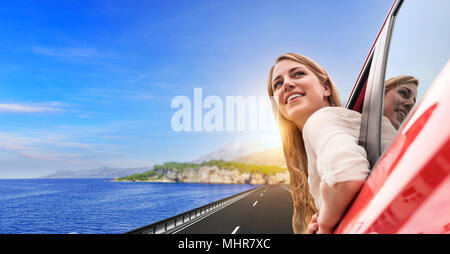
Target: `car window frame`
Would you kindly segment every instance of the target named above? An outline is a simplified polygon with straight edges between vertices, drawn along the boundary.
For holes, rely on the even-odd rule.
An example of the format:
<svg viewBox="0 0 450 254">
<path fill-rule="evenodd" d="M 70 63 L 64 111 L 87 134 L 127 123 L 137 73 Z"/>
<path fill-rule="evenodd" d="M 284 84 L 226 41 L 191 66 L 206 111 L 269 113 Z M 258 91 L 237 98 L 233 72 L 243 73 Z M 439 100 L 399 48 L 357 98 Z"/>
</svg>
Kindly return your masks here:
<svg viewBox="0 0 450 254">
<path fill-rule="evenodd" d="M 381 123 L 383 115 L 383 111 L 385 84 L 385 76 L 390 44 L 396 18 L 402 4 L 404 0 L 394 0 L 393 4 L 383 24 L 367 57 L 346 105 L 346 108 L 360 112 L 362 115 L 359 138 L 358 144 L 365 148 L 370 167 L 372 169 L 381 155 Z"/>
</svg>

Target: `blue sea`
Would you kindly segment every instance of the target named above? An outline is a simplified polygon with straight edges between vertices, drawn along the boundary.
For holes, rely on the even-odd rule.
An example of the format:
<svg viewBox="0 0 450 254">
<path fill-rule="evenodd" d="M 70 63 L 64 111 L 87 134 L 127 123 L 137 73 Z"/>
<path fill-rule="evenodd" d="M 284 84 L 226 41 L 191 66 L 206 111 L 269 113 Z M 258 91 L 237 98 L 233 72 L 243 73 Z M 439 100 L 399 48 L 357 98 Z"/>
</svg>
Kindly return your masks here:
<svg viewBox="0 0 450 254">
<path fill-rule="evenodd" d="M 243 184 L 206 184 L 184 183 L 145 183 L 111 182 L 111 179 L 0 179 L 0 234 L 66 234 L 70 233 L 87 234 L 114 234 L 123 233 L 178 214 L 258 186 Z"/>
</svg>

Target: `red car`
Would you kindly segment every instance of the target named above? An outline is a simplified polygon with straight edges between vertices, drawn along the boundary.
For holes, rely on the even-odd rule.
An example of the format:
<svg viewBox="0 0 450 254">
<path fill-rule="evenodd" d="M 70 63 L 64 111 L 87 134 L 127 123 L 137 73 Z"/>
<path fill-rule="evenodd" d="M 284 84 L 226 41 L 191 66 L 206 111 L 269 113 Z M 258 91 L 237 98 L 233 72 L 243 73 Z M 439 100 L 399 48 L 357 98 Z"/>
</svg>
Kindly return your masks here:
<svg viewBox="0 0 450 254">
<path fill-rule="evenodd" d="M 346 107 L 361 112 L 362 116 L 360 135 L 360 144 L 365 147 L 372 169 L 369 178 L 336 228 L 334 233 L 370 233 L 389 234 L 393 233 L 408 234 L 426 233 L 424 234 L 450 233 L 450 64 L 449 60 L 432 83 L 421 100 L 412 108 L 407 117 L 398 130 L 398 135 L 388 148 L 382 154 L 381 149 L 380 129 L 383 110 L 384 84 L 388 54 L 394 23 L 403 1 L 395 0 L 388 15 L 366 60 L 348 101 Z"/>
</svg>

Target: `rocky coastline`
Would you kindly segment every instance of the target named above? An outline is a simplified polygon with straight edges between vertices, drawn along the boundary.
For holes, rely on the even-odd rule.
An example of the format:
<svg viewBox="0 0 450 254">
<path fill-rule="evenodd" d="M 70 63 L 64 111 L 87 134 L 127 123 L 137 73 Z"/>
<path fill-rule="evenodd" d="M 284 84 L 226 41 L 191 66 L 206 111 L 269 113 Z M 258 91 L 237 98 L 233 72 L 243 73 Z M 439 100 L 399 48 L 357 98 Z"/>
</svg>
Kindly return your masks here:
<svg viewBox="0 0 450 254">
<path fill-rule="evenodd" d="M 271 184 L 289 184 L 289 174 L 287 169 L 271 174 L 267 174 L 255 172 L 242 172 L 238 169 L 220 168 L 214 165 L 212 166 L 205 165 L 203 166 L 186 168 L 182 170 L 176 169 L 155 169 L 147 173 L 147 175 L 136 175 L 136 177 L 131 176 L 115 179 L 116 182 L 151 182 L 174 183 L 196 183 L 219 184 L 250 184 L 254 185 Z"/>
</svg>

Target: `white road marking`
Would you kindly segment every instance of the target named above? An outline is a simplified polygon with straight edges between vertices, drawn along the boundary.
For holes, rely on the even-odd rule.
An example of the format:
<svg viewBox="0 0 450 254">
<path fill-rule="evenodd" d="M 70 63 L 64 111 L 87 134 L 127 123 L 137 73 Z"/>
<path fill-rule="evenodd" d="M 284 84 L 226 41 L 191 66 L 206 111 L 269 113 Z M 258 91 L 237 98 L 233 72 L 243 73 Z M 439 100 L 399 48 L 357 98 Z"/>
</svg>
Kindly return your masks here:
<svg viewBox="0 0 450 254">
<path fill-rule="evenodd" d="M 229 205 L 233 204 L 234 202 L 238 201 L 243 198 L 244 198 L 258 189 L 258 188 L 255 188 L 255 189 L 251 191 L 240 196 L 239 198 L 232 202 L 222 206 L 223 207 L 215 208 L 215 211 L 211 212 L 212 213 L 207 214 L 199 219 L 194 218 L 190 220 L 191 221 L 185 223 L 185 225 L 180 227 L 180 228 L 175 231 L 171 232 L 171 234 L 175 234 L 199 222 L 205 218 L 210 216 L 218 212 Z M 260 188 L 262 187 L 258 187 Z"/>
<path fill-rule="evenodd" d="M 260 195 L 261 196 L 263 196 L 262 192 Z"/>
<path fill-rule="evenodd" d="M 289 192 L 291 192 L 290 189 L 289 189 L 286 187 L 282 185 L 280 185 L 281 187 Z"/>
<path fill-rule="evenodd" d="M 231 234 L 235 234 L 238 230 L 240 227 L 241 226 L 237 226 L 233 231 Z"/>
<path fill-rule="evenodd" d="M 253 208 L 258 202 L 259 201 L 254 201 L 256 202 L 253 204 Z"/>
</svg>

